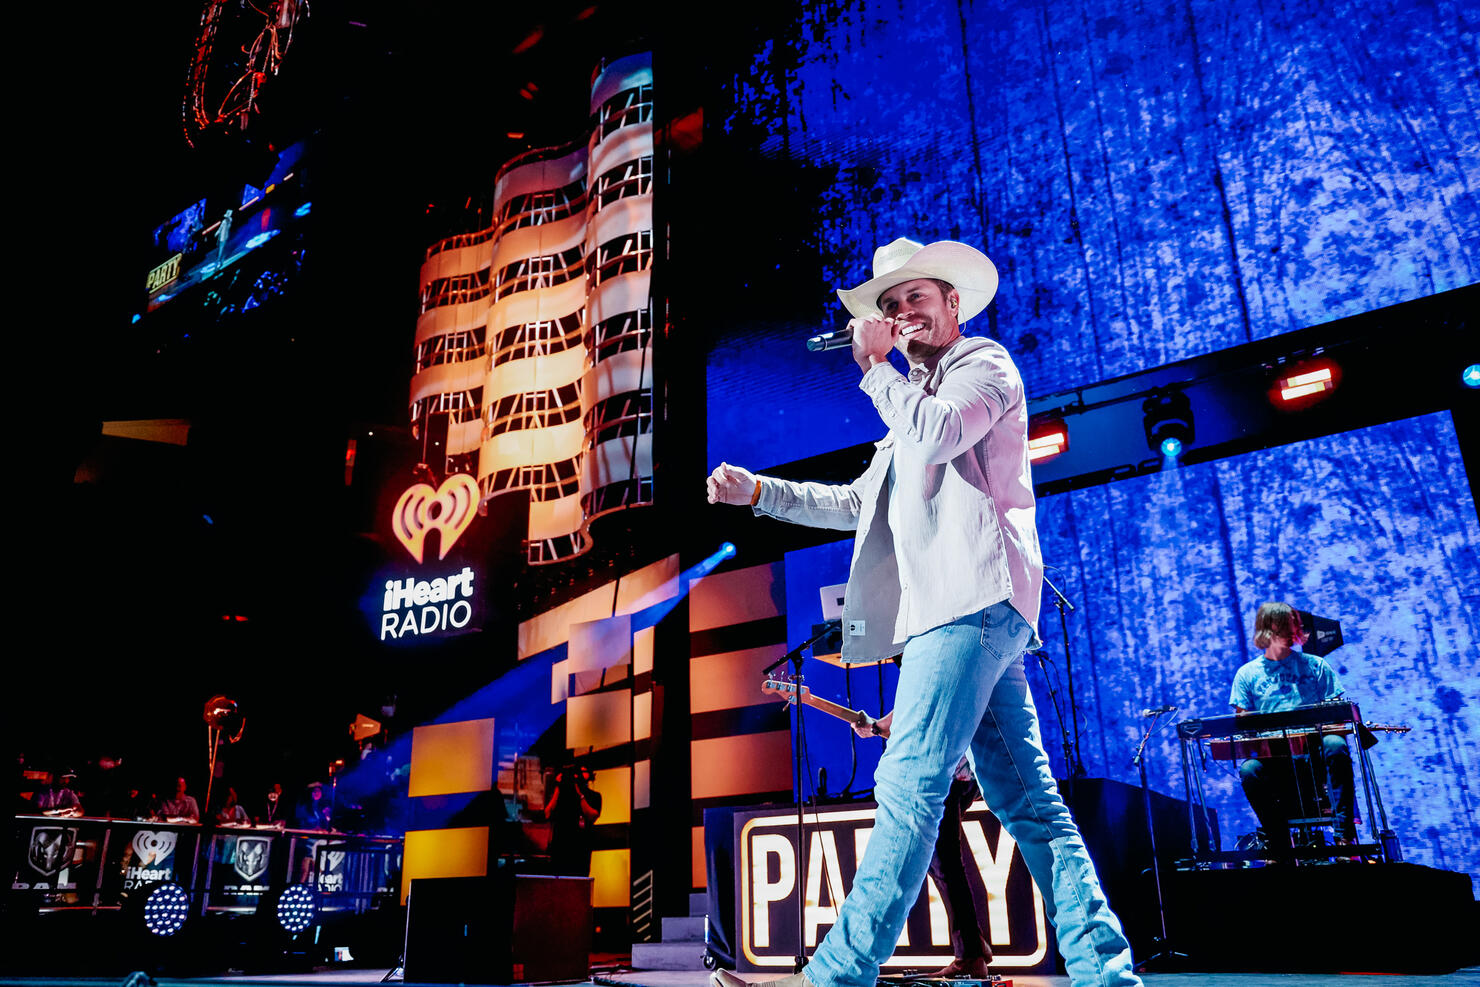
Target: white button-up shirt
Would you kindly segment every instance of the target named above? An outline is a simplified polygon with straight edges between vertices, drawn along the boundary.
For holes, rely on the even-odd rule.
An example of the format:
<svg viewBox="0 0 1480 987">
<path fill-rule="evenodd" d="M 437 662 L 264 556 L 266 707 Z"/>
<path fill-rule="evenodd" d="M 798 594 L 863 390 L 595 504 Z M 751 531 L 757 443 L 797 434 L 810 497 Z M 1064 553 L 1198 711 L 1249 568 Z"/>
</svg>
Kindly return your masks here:
<svg viewBox="0 0 1480 987">
<path fill-rule="evenodd" d="M 1027 404 L 1021 377 L 1004 347 L 984 337 L 962 337 L 931 364 L 913 365 L 908 379 L 886 362 L 871 367 L 860 383 L 889 429 L 865 473 L 850 484 L 838 486 L 760 477 L 761 491 L 754 512 L 802 524 L 857 531 L 843 614 L 843 661 L 876 661 L 899 653 L 907 639 L 1007 600 L 1036 630 L 1042 581 L 1042 559 L 1035 526 L 1035 506 L 1027 444 Z"/>
</svg>

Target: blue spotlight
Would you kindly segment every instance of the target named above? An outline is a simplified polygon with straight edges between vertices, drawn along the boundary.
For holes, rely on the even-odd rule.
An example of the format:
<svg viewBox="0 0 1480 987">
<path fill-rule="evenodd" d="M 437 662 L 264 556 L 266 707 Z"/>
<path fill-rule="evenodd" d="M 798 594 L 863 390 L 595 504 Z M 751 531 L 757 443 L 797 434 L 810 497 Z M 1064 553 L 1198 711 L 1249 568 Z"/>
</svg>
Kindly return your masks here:
<svg viewBox="0 0 1480 987">
<path fill-rule="evenodd" d="M 1148 448 L 1154 451 L 1160 451 L 1165 461 L 1171 462 L 1179 457 L 1184 447 L 1195 440 L 1195 428 L 1190 400 L 1185 392 L 1174 387 L 1154 389 L 1143 402 L 1143 425 Z"/>
<path fill-rule="evenodd" d="M 734 557 L 737 550 L 733 543 L 727 541 L 719 546 L 717 550 L 684 574 L 686 578 L 699 578 L 706 575 L 725 560 Z"/>
<path fill-rule="evenodd" d="M 1480 387 L 1480 364 L 1473 364 L 1465 368 L 1462 374 L 1462 380 L 1465 385 L 1472 388 Z"/>
</svg>

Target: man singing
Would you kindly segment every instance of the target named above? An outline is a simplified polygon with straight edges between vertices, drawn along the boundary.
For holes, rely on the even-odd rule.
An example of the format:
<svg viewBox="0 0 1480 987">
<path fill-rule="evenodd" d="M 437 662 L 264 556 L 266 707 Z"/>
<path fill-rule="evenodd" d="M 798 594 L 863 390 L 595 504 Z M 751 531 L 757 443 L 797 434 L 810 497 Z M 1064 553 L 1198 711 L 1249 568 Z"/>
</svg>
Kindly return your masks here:
<svg viewBox="0 0 1480 987">
<path fill-rule="evenodd" d="M 1136 985 L 1129 946 L 1102 890 L 1078 829 L 1055 788 L 1024 674 L 1022 654 L 1035 643 L 1042 575 L 1027 445 L 1027 403 L 1020 375 L 1004 348 L 991 339 L 962 337 L 959 325 L 986 309 L 998 285 L 996 269 L 983 253 L 965 244 L 943 240 L 924 246 L 903 237 L 875 251 L 873 279 L 838 294 L 851 315 L 852 353 L 863 374 L 861 384 L 888 430 L 865 474 L 846 486 L 789 482 L 722 463 L 706 481 L 709 502 L 751 506 L 756 513 L 814 526 L 857 530 L 843 617 L 843 660 L 872 662 L 903 652 L 890 743 L 875 774 L 876 826 L 840 914 L 804 972 L 775 982 L 781 987 L 874 987 L 881 962 L 890 957 L 927 872 L 955 763 L 965 752 L 988 805 L 1014 839 L 1045 896 L 1069 976 L 1075 985 Z M 711 977 L 715 987 L 742 987 L 743 981 L 720 970 Z M 904 377 L 887 360 L 891 347 L 900 351 L 911 368 Z"/>
</svg>

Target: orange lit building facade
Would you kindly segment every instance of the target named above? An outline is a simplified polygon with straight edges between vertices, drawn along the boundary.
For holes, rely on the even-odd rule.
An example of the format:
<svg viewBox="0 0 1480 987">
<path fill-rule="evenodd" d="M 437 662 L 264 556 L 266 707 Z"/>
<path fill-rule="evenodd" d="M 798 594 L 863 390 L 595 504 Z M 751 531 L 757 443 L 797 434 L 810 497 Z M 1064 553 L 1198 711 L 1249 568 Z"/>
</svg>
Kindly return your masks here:
<svg viewBox="0 0 1480 987">
<path fill-rule="evenodd" d="M 525 489 L 531 498 L 525 556 L 532 565 L 578 557 L 592 546 L 588 523 L 606 512 L 652 503 L 652 373 L 653 141 L 651 56 L 644 53 L 606 62 L 593 74 L 587 139 L 531 151 L 505 164 L 496 175 L 491 225 L 430 244 L 420 274 L 421 309 L 416 328 L 409 412 L 427 464 L 445 474 L 465 473 L 476 478 L 482 500 Z"/>
</svg>

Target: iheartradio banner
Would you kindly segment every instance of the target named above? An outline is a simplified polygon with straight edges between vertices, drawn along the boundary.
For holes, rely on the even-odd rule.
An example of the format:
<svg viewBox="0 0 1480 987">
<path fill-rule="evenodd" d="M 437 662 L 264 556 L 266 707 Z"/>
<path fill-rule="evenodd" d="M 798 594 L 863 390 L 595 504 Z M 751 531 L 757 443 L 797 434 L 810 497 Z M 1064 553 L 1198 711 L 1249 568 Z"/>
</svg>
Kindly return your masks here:
<svg viewBox="0 0 1480 987">
<path fill-rule="evenodd" d="M 453 474 L 435 488 L 425 483 L 415 483 L 402 492 L 390 514 L 390 531 L 399 547 L 389 565 L 379 572 L 361 605 L 369 618 L 377 641 L 388 644 L 409 644 L 477 631 L 483 626 L 488 533 L 486 520 L 477 525 L 480 496 L 476 480 L 465 474 Z"/>
<path fill-rule="evenodd" d="M 839 906 L 851 890 L 853 878 L 874 826 L 875 806 L 871 803 L 853 803 L 805 815 L 808 852 L 801 881 L 796 811 L 777 808 L 737 812 L 734 817 L 736 888 L 737 960 L 741 971 L 756 972 L 790 968 L 797 952 L 799 886 L 805 897 L 802 934 L 809 957 L 836 920 Z M 993 969 L 1052 974 L 1056 963 L 1053 935 L 1047 920 L 1043 896 L 1031 878 L 1015 843 L 981 801 L 975 802 L 963 819 L 963 846 L 979 917 L 994 955 Z M 940 968 L 952 960 L 951 927 L 942 892 L 927 877 L 893 956 L 883 965 L 886 971 Z"/>
</svg>

